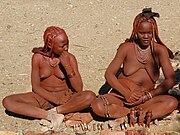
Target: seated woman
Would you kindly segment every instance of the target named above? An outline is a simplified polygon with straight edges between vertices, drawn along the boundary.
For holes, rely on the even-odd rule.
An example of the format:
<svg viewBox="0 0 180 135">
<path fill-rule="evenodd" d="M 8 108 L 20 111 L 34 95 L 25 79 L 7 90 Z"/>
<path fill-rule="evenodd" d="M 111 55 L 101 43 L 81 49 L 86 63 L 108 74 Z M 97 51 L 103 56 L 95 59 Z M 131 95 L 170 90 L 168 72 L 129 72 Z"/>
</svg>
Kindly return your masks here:
<svg viewBox="0 0 180 135">
<path fill-rule="evenodd" d="M 142 12 L 136 16 L 133 25 L 133 30 L 130 38 L 120 45 L 114 58 L 108 67 L 105 73 L 105 77 L 107 82 L 113 89 L 108 94 L 100 95 L 91 105 L 93 112 L 102 117 L 115 118 L 120 118 L 129 114 L 131 116 L 130 121 L 133 114 L 135 118 L 139 109 L 141 111 L 141 119 L 141 123 L 145 121 L 146 114 L 152 119 L 162 118 L 166 116 L 176 109 L 178 103 L 176 99 L 172 96 L 168 95 L 168 90 L 174 86 L 176 82 L 175 74 L 173 69 L 171 65 L 169 57 L 173 59 L 173 53 L 163 44 L 158 35 L 158 28 L 154 17 L 159 17 L 159 14 L 151 11 L 151 8 L 145 8 Z M 160 72 L 161 67 L 165 78 L 163 82 L 155 88 L 156 81 L 159 79 Z M 116 78 L 116 73 L 123 64 L 123 72 Z M 149 121 L 149 118 L 146 118 L 146 121 Z M 135 113 L 131 112 L 135 109 Z"/>
<path fill-rule="evenodd" d="M 33 48 L 32 52 L 34 53 L 32 57 L 32 72 L 31 76 L 32 88 L 32 92 L 18 94 L 14 94 L 6 97 L 3 100 L 3 104 L 5 108 L 9 111 L 19 114 L 36 118 L 45 119 L 51 121 L 53 125 L 57 127 L 62 121 L 64 117 L 63 113 L 64 114 L 80 111 L 84 109 L 89 107 L 92 101 L 94 100 L 96 96 L 93 92 L 89 91 L 82 91 L 83 87 L 82 79 L 78 70 L 78 65 L 75 56 L 68 51 L 69 45 L 69 41 L 67 36 L 64 30 L 58 27 L 50 26 L 45 30 L 44 35 L 44 47 Z M 46 110 L 56 107 L 56 111 L 51 113 Z"/>
</svg>

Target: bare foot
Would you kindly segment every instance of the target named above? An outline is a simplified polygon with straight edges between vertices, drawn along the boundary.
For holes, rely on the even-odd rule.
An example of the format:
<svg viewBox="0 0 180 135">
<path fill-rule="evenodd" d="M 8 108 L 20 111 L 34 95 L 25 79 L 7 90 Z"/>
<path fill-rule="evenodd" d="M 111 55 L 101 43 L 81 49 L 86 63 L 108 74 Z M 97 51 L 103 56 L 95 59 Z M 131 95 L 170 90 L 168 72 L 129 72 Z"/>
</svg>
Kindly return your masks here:
<svg viewBox="0 0 180 135">
<path fill-rule="evenodd" d="M 51 113 L 49 114 L 48 115 L 48 120 L 52 121 L 51 122 L 52 130 L 56 131 L 54 132 L 58 131 L 59 128 L 64 119 L 64 115 L 63 114 Z"/>
</svg>

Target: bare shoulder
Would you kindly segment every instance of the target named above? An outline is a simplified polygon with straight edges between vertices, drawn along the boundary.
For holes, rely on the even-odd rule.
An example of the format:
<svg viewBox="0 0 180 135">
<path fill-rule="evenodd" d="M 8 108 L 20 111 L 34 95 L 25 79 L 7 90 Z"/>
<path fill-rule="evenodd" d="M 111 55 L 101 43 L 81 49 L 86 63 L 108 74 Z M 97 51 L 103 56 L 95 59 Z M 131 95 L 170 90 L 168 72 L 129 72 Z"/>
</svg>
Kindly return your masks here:
<svg viewBox="0 0 180 135">
<path fill-rule="evenodd" d="M 32 56 L 32 61 L 39 61 L 43 58 L 42 54 L 36 53 L 35 52 Z"/>
<path fill-rule="evenodd" d="M 156 55 L 160 57 L 169 57 L 168 51 L 166 47 L 163 45 L 156 43 L 155 42 L 155 47 L 154 47 Z"/>
<path fill-rule="evenodd" d="M 128 42 L 123 42 L 125 43 L 121 43 L 118 48 L 118 50 L 124 50 L 122 51 L 128 50 L 132 47 L 134 43 Z"/>
</svg>

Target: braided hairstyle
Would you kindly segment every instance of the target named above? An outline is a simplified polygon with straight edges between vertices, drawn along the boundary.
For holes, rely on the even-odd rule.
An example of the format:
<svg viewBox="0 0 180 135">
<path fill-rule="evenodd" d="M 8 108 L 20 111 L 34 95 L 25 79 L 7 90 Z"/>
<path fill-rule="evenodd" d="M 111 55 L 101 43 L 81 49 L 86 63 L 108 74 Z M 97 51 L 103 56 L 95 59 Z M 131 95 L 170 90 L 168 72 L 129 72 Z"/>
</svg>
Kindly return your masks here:
<svg viewBox="0 0 180 135">
<path fill-rule="evenodd" d="M 57 37 L 58 35 L 62 35 L 61 34 L 66 32 L 62 29 L 58 27 L 54 26 L 49 26 L 51 27 L 47 27 L 45 31 L 43 36 L 44 42 L 44 47 L 33 48 L 32 52 L 35 53 L 39 53 L 46 56 L 50 57 L 52 54 L 53 42 L 56 36 Z"/>
<path fill-rule="evenodd" d="M 133 28 L 132 33 L 129 39 L 126 39 L 125 43 L 126 42 L 135 42 L 133 41 L 137 40 L 137 34 L 140 23 L 147 21 L 148 22 L 152 24 L 153 32 L 153 43 L 156 40 L 157 43 L 166 47 L 168 51 L 169 55 L 169 56 L 171 59 L 174 58 L 173 52 L 168 48 L 165 45 L 161 40 L 159 37 L 158 33 L 158 29 L 156 21 L 154 18 L 155 17 L 159 17 L 159 13 L 152 12 L 151 9 L 152 8 L 145 8 L 141 11 L 143 12 L 139 14 L 135 17 L 133 24 Z"/>
</svg>

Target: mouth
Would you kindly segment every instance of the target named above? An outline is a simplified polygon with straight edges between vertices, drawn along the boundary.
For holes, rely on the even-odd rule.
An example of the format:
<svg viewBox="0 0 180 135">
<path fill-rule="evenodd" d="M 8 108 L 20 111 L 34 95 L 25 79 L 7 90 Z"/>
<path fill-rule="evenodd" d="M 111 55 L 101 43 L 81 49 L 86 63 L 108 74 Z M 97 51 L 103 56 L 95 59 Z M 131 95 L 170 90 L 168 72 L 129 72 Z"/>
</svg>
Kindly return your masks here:
<svg viewBox="0 0 180 135">
<path fill-rule="evenodd" d="M 142 44 L 149 44 L 149 40 L 142 40 Z"/>
</svg>

